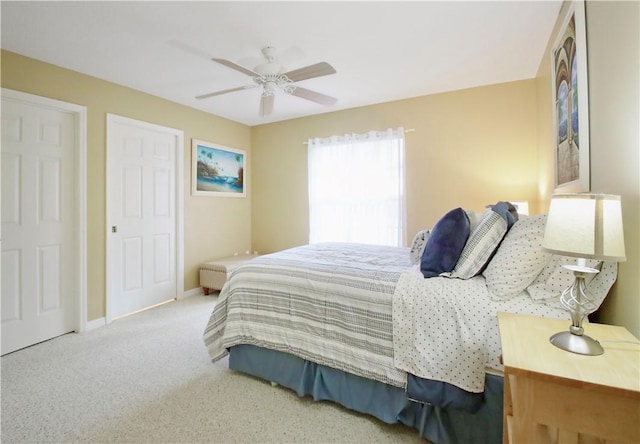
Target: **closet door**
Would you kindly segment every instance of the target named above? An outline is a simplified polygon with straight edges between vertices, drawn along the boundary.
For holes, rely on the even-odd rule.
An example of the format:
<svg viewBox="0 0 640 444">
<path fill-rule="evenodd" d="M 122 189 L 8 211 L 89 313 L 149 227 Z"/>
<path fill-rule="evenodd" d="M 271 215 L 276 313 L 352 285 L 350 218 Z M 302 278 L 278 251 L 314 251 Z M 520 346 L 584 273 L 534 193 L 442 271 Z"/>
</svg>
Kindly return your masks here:
<svg viewBox="0 0 640 444">
<path fill-rule="evenodd" d="M 74 330 L 76 326 L 76 304 L 78 292 L 75 278 L 77 261 L 75 234 L 77 230 L 75 215 L 74 179 L 76 136 L 76 118 L 75 113 L 6 98 L 3 91 L 2 114 L 2 308 L 2 355 Z"/>
<path fill-rule="evenodd" d="M 108 181 L 107 186 L 109 215 L 108 238 L 108 311 L 111 319 L 177 298 L 177 249 L 176 160 L 178 153 L 182 153 L 181 132 L 176 130 L 117 116 L 108 116 L 108 138 L 107 152 L 108 164 Z"/>
</svg>

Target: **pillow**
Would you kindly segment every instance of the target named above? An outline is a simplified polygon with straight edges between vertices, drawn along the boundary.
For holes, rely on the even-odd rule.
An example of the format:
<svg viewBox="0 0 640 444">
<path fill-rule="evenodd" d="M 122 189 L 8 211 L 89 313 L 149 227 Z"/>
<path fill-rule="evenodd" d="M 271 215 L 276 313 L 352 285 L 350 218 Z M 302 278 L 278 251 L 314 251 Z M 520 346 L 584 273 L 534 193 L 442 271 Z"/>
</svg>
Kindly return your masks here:
<svg viewBox="0 0 640 444">
<path fill-rule="evenodd" d="M 529 286 L 528 291 L 534 300 L 547 298 L 548 296 L 554 298 L 559 297 L 564 290 L 574 283 L 575 277 L 573 271 L 564 268 L 564 265 L 576 265 L 577 258 L 557 255 L 552 255 L 553 259 L 549 261 L 548 265 L 545 269 L 546 273 L 542 275 L 541 279 L 537 279 Z M 585 265 L 590 268 L 600 270 L 602 262 L 592 259 L 588 259 Z M 588 287 L 595 274 L 588 274 L 585 278 L 585 284 Z M 548 295 L 544 295 L 545 291 Z"/>
<path fill-rule="evenodd" d="M 468 279 L 480 274 L 507 232 L 508 228 L 508 222 L 502 215 L 496 212 L 491 209 L 486 212 L 476 228 L 472 233 L 467 241 L 456 265 L 449 277 Z"/>
<path fill-rule="evenodd" d="M 442 273 L 451 271 L 455 266 L 469 236 L 470 231 L 469 219 L 465 211 L 461 207 L 450 211 L 441 218 L 432 229 L 423 252 L 420 263 L 420 268 L 423 275 L 426 278 L 438 276 Z"/>
<path fill-rule="evenodd" d="M 500 201 L 494 205 L 489 205 L 489 208 L 501 215 L 507 222 L 508 229 L 510 229 L 513 225 L 519 218 L 518 213 L 516 207 L 509 202 Z"/>
<path fill-rule="evenodd" d="M 416 264 L 420 263 L 420 259 L 424 251 L 430 232 L 430 230 L 426 229 L 418 232 L 414 237 L 412 242 L 412 246 L 410 252 L 410 259 L 412 264 Z"/>
<path fill-rule="evenodd" d="M 490 293 L 498 299 L 509 299 L 516 296 L 525 290 L 536 278 L 542 271 L 551 259 L 552 255 L 542 250 L 542 243 L 547 219 L 545 215 L 536 215 L 534 216 L 522 216 L 513 226 L 506 235 L 502 243 L 489 263 L 483 273 L 487 287 Z"/>
<path fill-rule="evenodd" d="M 475 211 L 471 210 L 467 210 L 466 212 L 468 217 L 469 217 L 470 227 L 470 233 L 474 233 L 473 232 L 476 228 L 479 222 L 482 217 L 478 215 Z"/>
<path fill-rule="evenodd" d="M 563 267 L 563 265 L 576 265 L 576 258 L 565 256 L 553 255 L 537 278 L 528 286 L 527 290 L 532 300 L 561 308 L 560 296 L 564 290 L 574 283 L 575 277 L 572 271 Z M 603 301 L 617 277 L 617 263 L 603 262 L 591 259 L 586 260 L 586 266 L 592 268 L 600 270 L 600 273 L 594 274 L 589 274 L 585 279 L 585 283 L 588 291 L 593 295 L 596 300 L 598 305 Z"/>
</svg>

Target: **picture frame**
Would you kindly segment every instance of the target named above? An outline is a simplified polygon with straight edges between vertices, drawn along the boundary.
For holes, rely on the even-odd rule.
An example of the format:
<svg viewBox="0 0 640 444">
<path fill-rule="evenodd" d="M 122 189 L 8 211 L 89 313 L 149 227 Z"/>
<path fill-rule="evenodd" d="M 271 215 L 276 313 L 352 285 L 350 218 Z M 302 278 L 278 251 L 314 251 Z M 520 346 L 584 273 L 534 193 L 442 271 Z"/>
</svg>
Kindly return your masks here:
<svg viewBox="0 0 640 444">
<path fill-rule="evenodd" d="M 192 139 L 192 195 L 197 196 L 228 197 L 246 197 L 246 151 L 196 139 Z"/>
<path fill-rule="evenodd" d="M 556 193 L 577 193 L 590 191 L 590 156 L 588 82 L 585 7 L 584 0 L 564 3 L 569 6 L 561 11 L 562 22 L 551 49 L 552 89 L 552 98 L 555 160 L 554 183 Z"/>
</svg>

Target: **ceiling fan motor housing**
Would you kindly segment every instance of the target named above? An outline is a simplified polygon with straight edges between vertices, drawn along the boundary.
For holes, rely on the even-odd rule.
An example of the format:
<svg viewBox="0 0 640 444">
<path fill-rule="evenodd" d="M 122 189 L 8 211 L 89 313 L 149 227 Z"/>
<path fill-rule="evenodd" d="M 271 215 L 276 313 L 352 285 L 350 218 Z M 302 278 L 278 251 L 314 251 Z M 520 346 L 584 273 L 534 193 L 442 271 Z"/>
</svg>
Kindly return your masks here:
<svg viewBox="0 0 640 444">
<path fill-rule="evenodd" d="M 264 76 L 282 74 L 280 73 L 284 72 L 283 66 L 276 62 L 268 62 L 256 66 L 253 70 L 257 73 Z"/>
</svg>

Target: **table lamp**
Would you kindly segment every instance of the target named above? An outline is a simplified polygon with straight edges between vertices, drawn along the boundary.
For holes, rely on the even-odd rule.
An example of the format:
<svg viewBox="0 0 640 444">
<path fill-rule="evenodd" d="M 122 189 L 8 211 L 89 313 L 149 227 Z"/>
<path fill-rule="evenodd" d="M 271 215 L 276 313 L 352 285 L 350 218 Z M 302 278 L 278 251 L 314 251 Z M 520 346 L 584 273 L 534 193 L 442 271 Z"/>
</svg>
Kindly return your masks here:
<svg viewBox="0 0 640 444">
<path fill-rule="evenodd" d="M 570 314 L 572 323 L 568 331 L 559 332 L 550 337 L 550 342 L 563 350 L 584 355 L 600 355 L 605 352 L 599 342 L 584 334 L 582 324 L 584 317 L 598 309 L 586 287 L 585 278 L 592 274 L 598 273 L 598 270 L 586 266 L 586 259 L 594 259 L 604 261 L 618 262 L 626 260 L 623 236 L 623 228 L 620 196 L 599 194 L 559 194 L 552 197 L 547 217 L 547 221 L 542 248 L 550 253 L 578 258 L 576 265 L 563 265 L 567 269 L 573 271 L 575 278 L 573 284 L 564 290 L 560 298 L 561 304 Z"/>
</svg>

